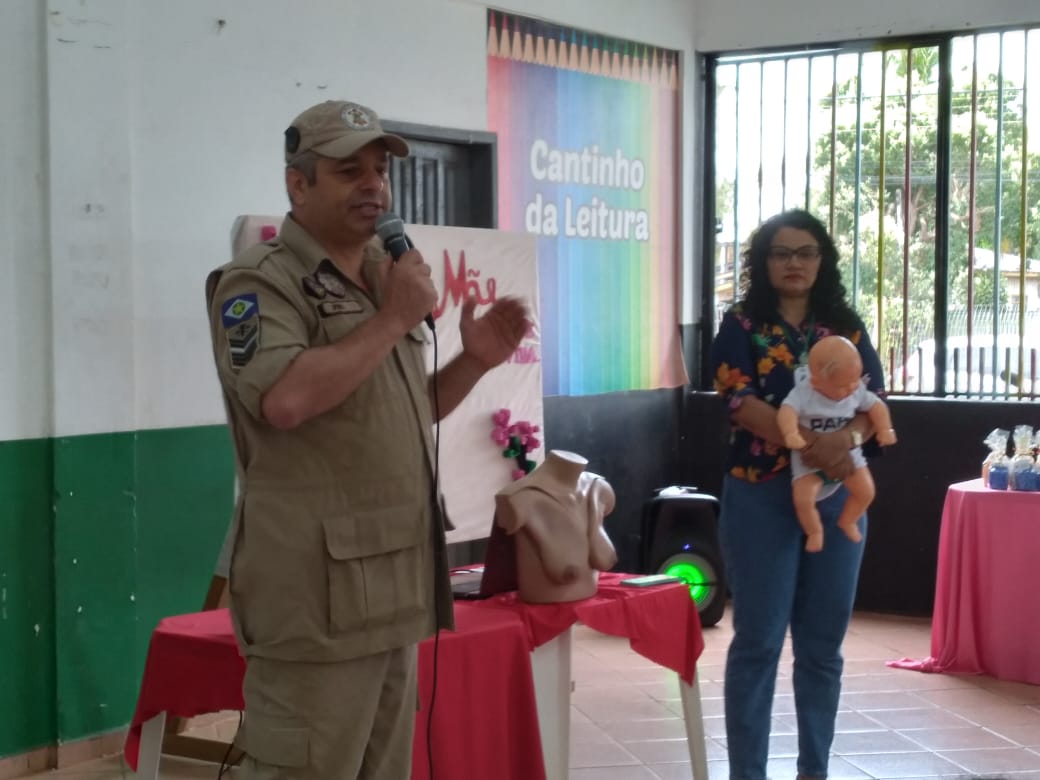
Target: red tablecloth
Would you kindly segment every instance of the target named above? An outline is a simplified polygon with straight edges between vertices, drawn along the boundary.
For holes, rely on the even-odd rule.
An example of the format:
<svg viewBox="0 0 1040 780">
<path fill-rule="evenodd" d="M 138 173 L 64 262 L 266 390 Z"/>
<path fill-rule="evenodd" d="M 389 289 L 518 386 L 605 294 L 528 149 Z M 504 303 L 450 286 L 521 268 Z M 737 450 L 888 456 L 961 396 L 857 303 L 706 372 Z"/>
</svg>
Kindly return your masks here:
<svg viewBox="0 0 1040 780">
<path fill-rule="evenodd" d="M 522 622 L 511 612 L 479 609 L 470 604 L 455 604 L 456 632 L 441 632 L 439 643 L 436 698 L 431 740 L 437 777 L 492 777 L 513 780 L 541 780 L 545 778 L 527 638 Z M 243 708 L 241 688 L 245 665 L 238 652 L 227 609 L 165 618 L 153 632 L 137 704 L 123 753 L 129 765 L 136 770 L 142 723 L 161 712 L 183 717 Z M 422 709 L 417 713 L 413 752 L 413 780 L 429 778 L 426 742 L 427 715 L 433 678 L 433 640 L 427 640 L 419 646 L 419 687 Z"/>
<path fill-rule="evenodd" d="M 987 674 L 997 678 L 1040 684 L 1040 602 L 1035 585 L 1040 556 L 1040 493 L 990 490 L 978 479 L 949 486 L 942 515 L 931 639 L 931 657 L 922 660 L 904 659 L 889 662 L 889 666 L 932 672 Z"/>
<path fill-rule="evenodd" d="M 515 591 L 473 603 L 487 609 L 506 609 L 520 616 L 526 626 L 530 650 L 549 641 L 578 621 L 602 633 L 629 638 L 632 649 L 644 657 L 676 672 L 687 682 L 692 684 L 697 660 L 704 648 L 698 612 L 686 584 L 677 584 L 640 588 L 622 585 L 619 581 L 634 575 L 617 573 L 605 573 L 600 576 L 598 593 L 589 599 L 565 603 L 538 605 L 520 602 Z"/>
<path fill-rule="evenodd" d="M 433 737 L 435 772 L 438 777 L 470 777 L 524 780 L 545 780 L 529 653 L 579 621 L 598 631 L 628 638 L 634 651 L 677 673 L 692 684 L 696 662 L 704 647 L 698 614 L 685 584 L 639 588 L 618 584 L 630 574 L 604 573 L 597 594 L 587 600 L 538 606 L 520 602 L 514 592 L 485 600 L 455 604 L 457 632 L 441 632 Z M 123 752 L 129 765 L 136 769 L 142 723 L 161 712 L 182 717 L 243 708 L 241 684 L 244 671 L 226 609 L 165 618 L 153 632 L 136 710 Z M 418 712 L 413 749 L 413 780 L 428 778 L 426 750 L 426 710 Z M 428 703 L 432 682 L 433 640 L 426 640 L 419 648 L 419 682 L 421 702 Z"/>
</svg>

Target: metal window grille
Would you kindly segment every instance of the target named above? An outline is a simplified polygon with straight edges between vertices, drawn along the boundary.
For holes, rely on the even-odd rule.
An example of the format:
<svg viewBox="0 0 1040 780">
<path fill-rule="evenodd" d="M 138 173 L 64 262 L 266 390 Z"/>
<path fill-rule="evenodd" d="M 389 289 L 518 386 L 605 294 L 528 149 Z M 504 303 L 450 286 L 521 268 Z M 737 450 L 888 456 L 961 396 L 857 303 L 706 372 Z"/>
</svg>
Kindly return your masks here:
<svg viewBox="0 0 1040 780">
<path fill-rule="evenodd" d="M 712 334 L 724 309 L 740 297 L 741 253 L 752 230 L 767 217 L 789 208 L 808 208 L 828 225 L 840 251 L 842 274 L 853 304 L 865 321 L 884 363 L 890 393 L 1001 399 L 1040 397 L 1037 360 L 1040 349 L 1040 139 L 1040 27 L 811 50 L 707 57 L 708 115 L 714 124 L 704 200 L 717 229 L 705 244 L 711 269 L 704 274 L 714 294 L 705 298 L 705 331 Z"/>
</svg>

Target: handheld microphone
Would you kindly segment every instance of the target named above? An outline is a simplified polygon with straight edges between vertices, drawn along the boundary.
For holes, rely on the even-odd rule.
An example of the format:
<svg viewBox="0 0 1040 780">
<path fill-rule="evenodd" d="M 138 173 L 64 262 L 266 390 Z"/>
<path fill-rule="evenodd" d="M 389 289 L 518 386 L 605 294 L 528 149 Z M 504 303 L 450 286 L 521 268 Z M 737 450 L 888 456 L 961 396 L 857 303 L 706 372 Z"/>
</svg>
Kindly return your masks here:
<svg viewBox="0 0 1040 780">
<path fill-rule="evenodd" d="M 395 264 L 403 254 L 414 246 L 405 233 L 403 219 L 391 212 L 386 212 L 378 218 L 375 225 L 378 236 L 383 240 L 385 249 L 390 253 Z M 433 315 L 430 313 L 425 316 L 424 320 L 431 331 L 435 329 Z"/>
</svg>

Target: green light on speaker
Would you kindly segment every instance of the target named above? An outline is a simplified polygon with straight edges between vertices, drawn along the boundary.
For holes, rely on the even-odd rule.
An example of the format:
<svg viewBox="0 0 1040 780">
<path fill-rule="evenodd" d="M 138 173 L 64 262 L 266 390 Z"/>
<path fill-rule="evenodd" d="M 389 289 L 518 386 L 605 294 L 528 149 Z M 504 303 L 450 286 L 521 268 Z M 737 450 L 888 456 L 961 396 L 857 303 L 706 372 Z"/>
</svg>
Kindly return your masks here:
<svg viewBox="0 0 1040 780">
<path fill-rule="evenodd" d="M 666 569 L 664 573 L 678 577 L 689 585 L 691 596 L 696 604 L 700 605 L 709 595 L 711 588 L 708 578 L 702 568 L 690 562 L 677 562 Z"/>
</svg>

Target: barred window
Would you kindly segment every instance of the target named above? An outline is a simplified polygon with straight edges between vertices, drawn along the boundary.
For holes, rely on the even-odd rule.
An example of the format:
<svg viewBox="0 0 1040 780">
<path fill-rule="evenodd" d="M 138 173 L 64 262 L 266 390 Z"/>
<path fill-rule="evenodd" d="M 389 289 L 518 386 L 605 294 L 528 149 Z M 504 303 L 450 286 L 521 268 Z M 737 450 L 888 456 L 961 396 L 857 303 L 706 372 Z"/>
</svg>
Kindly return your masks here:
<svg viewBox="0 0 1040 780">
<path fill-rule="evenodd" d="M 710 250 L 715 305 L 703 315 L 717 326 L 722 310 L 738 297 L 742 247 L 754 228 L 771 215 L 788 208 L 807 208 L 828 225 L 840 251 L 843 277 L 852 302 L 868 326 L 886 368 L 886 384 L 892 393 L 1000 399 L 1036 398 L 1040 393 L 1037 360 L 1040 349 L 1040 54 L 1040 27 L 963 35 L 938 36 L 919 41 L 773 53 L 710 56 L 707 61 L 709 116 L 714 118 L 714 160 L 707 167 L 706 199 L 716 227 Z"/>
</svg>

